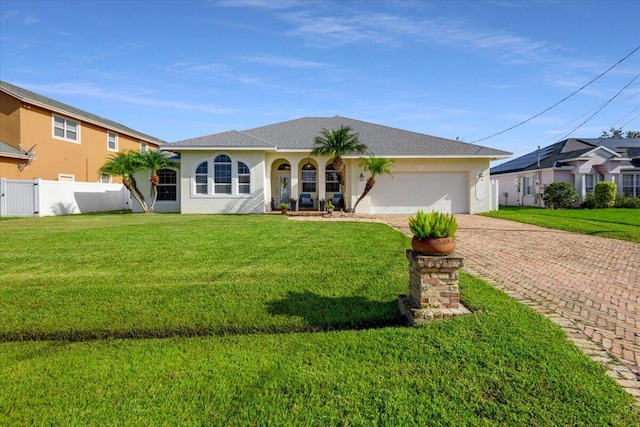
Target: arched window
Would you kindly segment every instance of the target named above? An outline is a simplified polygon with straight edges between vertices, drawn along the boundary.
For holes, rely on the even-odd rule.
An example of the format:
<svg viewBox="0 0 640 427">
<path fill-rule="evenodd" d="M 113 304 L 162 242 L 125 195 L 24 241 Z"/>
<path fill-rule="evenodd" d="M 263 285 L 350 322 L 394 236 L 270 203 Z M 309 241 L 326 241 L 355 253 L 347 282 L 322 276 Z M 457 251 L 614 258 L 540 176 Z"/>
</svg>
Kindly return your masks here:
<svg viewBox="0 0 640 427">
<path fill-rule="evenodd" d="M 313 164 L 307 163 L 302 168 L 302 192 L 305 193 L 316 192 L 316 168 Z"/>
<path fill-rule="evenodd" d="M 232 163 L 230 157 L 226 155 L 218 155 L 214 161 L 214 194 L 232 194 L 232 189 L 231 183 L 232 175 Z"/>
<path fill-rule="evenodd" d="M 326 183 L 325 188 L 326 193 L 330 193 L 339 192 L 340 188 L 337 174 L 335 173 L 335 169 L 332 163 L 326 167 L 325 182 Z"/>
<path fill-rule="evenodd" d="M 237 165 L 238 181 L 238 194 L 250 194 L 250 187 L 251 181 L 250 174 L 250 170 L 246 164 L 239 161 Z"/>
<path fill-rule="evenodd" d="M 195 194 L 208 194 L 208 162 L 202 162 L 197 168 L 195 174 Z"/>
<path fill-rule="evenodd" d="M 176 171 L 169 169 L 162 169 L 157 172 L 160 181 L 157 187 L 157 201 L 177 201 L 177 175 Z"/>
</svg>

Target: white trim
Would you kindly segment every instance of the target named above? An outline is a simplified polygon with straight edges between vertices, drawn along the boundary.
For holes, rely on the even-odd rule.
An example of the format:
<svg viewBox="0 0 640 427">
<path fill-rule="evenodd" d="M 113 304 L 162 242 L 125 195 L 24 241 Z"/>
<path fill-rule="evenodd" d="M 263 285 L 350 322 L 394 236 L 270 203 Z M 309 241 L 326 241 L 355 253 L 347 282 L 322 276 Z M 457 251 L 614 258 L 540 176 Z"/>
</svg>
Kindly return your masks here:
<svg viewBox="0 0 640 427">
<path fill-rule="evenodd" d="M 70 182 L 74 182 L 75 180 L 75 175 L 73 174 L 68 174 L 58 173 L 58 177 L 57 180 L 59 181 Z"/>
<path fill-rule="evenodd" d="M 72 143 L 77 144 L 81 144 L 81 122 L 73 119 L 52 113 L 52 138 L 54 139 Z M 65 135 L 64 137 L 56 136 L 55 132 L 57 128 L 56 125 L 56 118 L 64 120 L 64 126 L 63 131 Z M 67 138 L 66 136 L 68 131 L 67 128 L 67 122 L 75 123 L 76 127 L 75 134 L 76 132 L 76 139 Z"/>
<path fill-rule="evenodd" d="M 117 152 L 118 150 L 119 142 L 119 138 L 117 133 L 115 132 L 107 131 L 107 151 L 113 152 Z M 113 135 L 114 137 L 114 148 L 110 148 L 110 136 Z"/>
</svg>

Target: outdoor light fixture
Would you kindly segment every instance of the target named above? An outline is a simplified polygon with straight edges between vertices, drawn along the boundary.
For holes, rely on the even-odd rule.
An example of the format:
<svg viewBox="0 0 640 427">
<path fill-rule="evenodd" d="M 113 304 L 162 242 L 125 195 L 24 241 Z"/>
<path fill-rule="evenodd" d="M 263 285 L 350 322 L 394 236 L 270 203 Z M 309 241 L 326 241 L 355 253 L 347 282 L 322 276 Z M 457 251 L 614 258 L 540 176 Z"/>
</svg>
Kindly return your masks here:
<svg viewBox="0 0 640 427">
<path fill-rule="evenodd" d="M 364 181 L 365 177 L 363 173 L 364 172 L 360 172 L 360 176 L 359 174 L 360 181 Z"/>
</svg>

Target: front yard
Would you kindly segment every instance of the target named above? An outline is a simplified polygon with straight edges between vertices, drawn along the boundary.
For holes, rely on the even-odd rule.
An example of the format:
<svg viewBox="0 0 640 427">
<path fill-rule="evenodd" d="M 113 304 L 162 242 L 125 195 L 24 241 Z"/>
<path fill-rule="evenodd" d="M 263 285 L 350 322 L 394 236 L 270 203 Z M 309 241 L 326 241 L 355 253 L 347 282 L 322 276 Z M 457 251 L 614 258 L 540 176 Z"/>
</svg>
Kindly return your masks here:
<svg viewBox="0 0 640 427">
<path fill-rule="evenodd" d="M 640 416 L 632 399 L 596 365 L 566 340 L 560 328 L 469 274 L 461 277 L 462 300 L 474 314 L 433 323 L 421 329 L 406 328 L 398 314 L 396 297 L 407 290 L 407 262 L 403 254 L 410 240 L 387 226 L 372 223 L 294 222 L 279 216 L 200 216 L 156 215 L 102 215 L 15 219 L 0 222 L 0 425 L 385 425 L 394 426 L 455 425 L 638 425 Z"/>
</svg>

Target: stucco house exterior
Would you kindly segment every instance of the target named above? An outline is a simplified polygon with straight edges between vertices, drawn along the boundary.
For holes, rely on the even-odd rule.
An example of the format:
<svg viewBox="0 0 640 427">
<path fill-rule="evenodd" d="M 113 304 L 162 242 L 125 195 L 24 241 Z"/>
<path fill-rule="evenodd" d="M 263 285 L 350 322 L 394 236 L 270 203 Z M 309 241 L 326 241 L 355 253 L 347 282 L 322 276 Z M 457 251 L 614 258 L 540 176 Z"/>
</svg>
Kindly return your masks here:
<svg viewBox="0 0 640 427">
<path fill-rule="evenodd" d="M 110 182 L 112 177 L 99 175 L 99 169 L 110 156 L 125 150 L 137 150 L 157 149 L 163 144 L 162 140 L 134 130 L 123 125 L 0 80 L 0 178 L 28 180 L 38 178 L 46 180 L 87 182 Z"/>
<path fill-rule="evenodd" d="M 554 182 L 567 182 L 575 186 L 581 199 L 585 198 L 588 193 L 592 192 L 597 182 L 606 181 L 617 183 L 617 193 L 632 196 L 640 196 L 640 138 L 570 138 L 538 150 L 491 168 L 491 179 L 499 181 L 500 193 L 499 203 L 505 205 L 543 206 L 542 195 L 546 186 Z"/>
<path fill-rule="evenodd" d="M 408 131 L 339 116 L 331 117 L 307 117 L 241 131 L 231 131 L 189 139 L 165 145 L 161 149 L 179 154 L 179 168 L 161 171 L 160 196 L 155 212 L 209 213 L 261 213 L 271 211 L 273 205 L 292 198 L 298 200 L 301 194 L 309 194 L 313 202 L 309 209 L 318 209 L 320 199 L 330 200 L 340 191 L 330 158 L 309 156 L 316 138 L 323 129 L 332 130 L 348 125 L 375 156 L 393 159 L 395 163 L 395 176 L 377 176 L 374 190 L 358 205 L 358 213 L 414 213 L 419 209 L 458 213 L 476 213 L 490 210 L 489 164 L 491 160 L 507 158 L 511 153 L 485 147 Z M 366 177 L 358 166 L 358 159 L 367 155 L 345 155 L 346 192 L 343 196 L 346 207 L 352 207 L 364 188 Z M 138 179 L 140 185 L 147 187 L 146 179 Z"/>
</svg>

